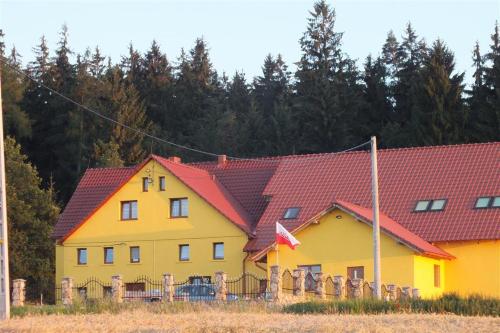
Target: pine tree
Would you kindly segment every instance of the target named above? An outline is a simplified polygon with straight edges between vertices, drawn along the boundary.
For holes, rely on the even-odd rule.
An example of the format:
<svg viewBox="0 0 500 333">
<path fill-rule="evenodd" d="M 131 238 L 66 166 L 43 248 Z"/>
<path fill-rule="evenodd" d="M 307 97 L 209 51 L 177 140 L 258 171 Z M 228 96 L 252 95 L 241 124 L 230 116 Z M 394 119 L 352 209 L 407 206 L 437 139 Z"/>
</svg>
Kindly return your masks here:
<svg viewBox="0 0 500 333">
<path fill-rule="evenodd" d="M 0 28 L 0 57 L 2 61 L 0 69 L 2 84 L 2 96 L 4 123 L 4 127 L 7 135 L 10 135 L 19 139 L 28 138 L 31 134 L 31 123 L 28 115 L 21 107 L 22 100 L 26 89 L 27 83 L 16 71 L 22 71 L 21 64 L 19 60 L 19 55 L 14 47 L 11 52 L 10 56 L 6 58 L 4 53 L 5 49 L 3 38 L 4 34 Z"/>
<path fill-rule="evenodd" d="M 341 43 L 342 33 L 335 32 L 335 12 L 323 0 L 314 4 L 314 8 L 308 21 L 308 27 L 300 41 L 303 56 L 298 64 L 296 89 L 297 93 L 296 107 L 301 128 L 300 138 L 301 146 L 300 150 L 304 152 L 313 151 L 328 151 L 337 150 L 357 141 L 355 134 L 349 131 L 359 111 L 362 101 L 362 94 L 361 87 L 358 82 L 359 75 L 354 63 L 341 51 Z"/>
<path fill-rule="evenodd" d="M 9 231 L 9 241 L 10 273 L 12 278 L 22 278 L 27 280 L 27 284 L 36 288 L 29 288 L 27 298 L 39 298 L 40 292 L 44 294 L 46 300 L 53 301 L 54 271 L 54 244 L 50 237 L 51 233 L 59 212 L 59 208 L 55 201 L 53 189 L 42 189 L 42 182 L 37 173 L 36 169 L 28 161 L 27 156 L 21 154 L 21 148 L 13 138 L 7 137 L 5 141 L 5 152 L 7 187 Z"/>
<path fill-rule="evenodd" d="M 464 104 L 462 99 L 462 95 L 464 86 L 463 81 L 464 74 L 454 74 L 454 55 L 444 44 L 441 40 L 437 40 L 429 51 L 424 63 L 424 67 L 422 71 L 423 94 L 419 102 L 425 118 L 423 119 L 420 131 L 424 134 L 416 140 L 418 145 L 434 145 L 451 144 L 463 142 L 464 122 Z"/>
<path fill-rule="evenodd" d="M 120 156 L 120 148 L 118 144 L 112 141 L 106 143 L 100 140 L 98 140 L 94 145 L 94 155 L 95 163 L 96 167 L 123 167 L 124 163 Z"/>
<path fill-rule="evenodd" d="M 486 91 L 486 111 L 492 122 L 491 123 L 488 137 L 485 137 L 486 140 L 496 141 L 500 140 L 500 28 L 498 22 L 496 22 L 494 32 L 491 36 L 491 40 L 490 51 L 484 56 L 489 65 L 485 67 L 484 80 Z"/>
</svg>

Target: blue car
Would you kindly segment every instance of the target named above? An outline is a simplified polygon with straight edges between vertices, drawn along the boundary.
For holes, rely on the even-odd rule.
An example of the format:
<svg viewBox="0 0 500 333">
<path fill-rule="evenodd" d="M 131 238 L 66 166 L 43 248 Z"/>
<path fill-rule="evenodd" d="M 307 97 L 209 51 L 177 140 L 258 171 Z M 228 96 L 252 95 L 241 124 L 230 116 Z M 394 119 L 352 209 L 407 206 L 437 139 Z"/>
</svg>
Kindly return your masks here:
<svg viewBox="0 0 500 333">
<path fill-rule="evenodd" d="M 193 284 L 189 285 L 181 286 L 175 289 L 174 300 L 179 301 L 216 301 L 216 292 L 214 286 L 210 284 Z M 238 300 L 237 295 L 232 294 L 228 293 L 226 296 L 226 301 L 234 301 Z"/>
</svg>

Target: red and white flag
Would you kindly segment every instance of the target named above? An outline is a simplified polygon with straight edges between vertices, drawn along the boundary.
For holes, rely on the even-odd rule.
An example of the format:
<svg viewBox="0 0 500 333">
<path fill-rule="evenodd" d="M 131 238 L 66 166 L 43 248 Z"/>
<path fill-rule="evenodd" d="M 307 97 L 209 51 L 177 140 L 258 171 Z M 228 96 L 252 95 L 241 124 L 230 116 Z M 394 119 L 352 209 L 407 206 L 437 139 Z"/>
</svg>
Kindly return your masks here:
<svg viewBox="0 0 500 333">
<path fill-rule="evenodd" d="M 289 246 L 290 248 L 294 250 L 296 246 L 300 244 L 300 242 L 290 233 L 279 223 L 277 221 L 276 226 L 276 243 L 279 244 L 285 244 Z"/>
</svg>

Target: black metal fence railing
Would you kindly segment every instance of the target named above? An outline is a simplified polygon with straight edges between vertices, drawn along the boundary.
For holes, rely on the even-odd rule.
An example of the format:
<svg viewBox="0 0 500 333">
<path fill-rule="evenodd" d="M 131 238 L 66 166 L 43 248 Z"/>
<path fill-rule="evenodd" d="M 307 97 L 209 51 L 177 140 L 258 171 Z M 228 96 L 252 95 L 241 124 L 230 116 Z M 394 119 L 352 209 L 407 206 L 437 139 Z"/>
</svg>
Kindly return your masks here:
<svg viewBox="0 0 500 333">
<path fill-rule="evenodd" d="M 162 297 L 163 283 L 161 280 L 153 280 L 146 276 L 139 276 L 138 278 L 130 282 L 125 282 L 123 285 L 123 299 L 128 301 L 139 300 L 153 302 L 161 301 Z"/>
<path fill-rule="evenodd" d="M 293 277 L 291 272 L 287 269 L 285 269 L 282 275 L 282 292 L 288 294 L 293 294 Z"/>
<path fill-rule="evenodd" d="M 241 276 L 237 278 L 233 279 L 229 279 L 226 281 L 227 295 L 227 300 L 264 300 L 270 298 L 268 291 L 268 280 L 265 278 L 260 278 L 250 273 L 246 273 Z"/>
<path fill-rule="evenodd" d="M 187 280 L 180 282 L 174 283 L 174 295 L 173 297 L 174 301 L 205 301 L 207 302 L 216 300 L 216 291 L 215 286 L 212 282 L 212 276 L 199 276 L 190 276 Z"/>
<path fill-rule="evenodd" d="M 110 282 L 108 283 L 102 281 L 94 277 L 92 277 L 81 283 L 73 285 L 73 297 L 78 297 L 80 300 L 85 301 L 95 299 L 103 299 L 111 296 L 112 288 Z"/>
</svg>

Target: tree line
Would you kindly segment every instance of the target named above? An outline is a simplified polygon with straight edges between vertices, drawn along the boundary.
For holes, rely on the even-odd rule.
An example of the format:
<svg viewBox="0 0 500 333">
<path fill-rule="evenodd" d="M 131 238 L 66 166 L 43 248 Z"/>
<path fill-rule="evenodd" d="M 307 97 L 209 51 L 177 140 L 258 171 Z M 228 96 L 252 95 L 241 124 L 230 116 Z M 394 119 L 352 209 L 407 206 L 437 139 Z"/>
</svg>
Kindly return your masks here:
<svg viewBox="0 0 500 333">
<path fill-rule="evenodd" d="M 306 23 L 305 31 L 300 39 L 301 55 L 293 74 L 280 54 L 265 56 L 261 74 L 248 80 L 243 72 L 236 72 L 231 77 L 217 72 L 212 65 L 206 40 L 198 38 L 190 50 L 183 50 L 175 60 L 168 59 L 155 40 L 144 54 L 130 44 L 127 54 L 117 63 L 104 56 L 98 47 L 75 56 L 69 44 L 67 27 L 63 26 L 57 48 L 52 54 L 43 35 L 34 49 L 35 60 L 23 66 L 15 47 L 8 53 L 0 41 L 0 53 L 7 63 L 1 66 L 4 119 L 10 149 L 16 157 L 6 162 L 22 164 L 33 190 L 45 197 L 44 215 L 39 219 L 51 228 L 58 213 L 48 213 L 67 202 L 83 172 L 89 167 L 134 165 L 151 152 L 162 155 L 178 155 L 189 161 L 207 159 L 205 156 L 159 143 L 143 135 L 147 133 L 191 147 L 219 154 L 244 157 L 338 151 L 368 140 L 371 135 L 377 135 L 382 147 L 403 147 L 496 141 L 500 140 L 500 40 L 498 22 L 494 27 L 489 47 L 484 53 L 476 43 L 472 51 L 473 82 L 469 89 L 464 82 L 464 74 L 455 69 L 454 53 L 439 39 L 429 44 L 408 24 L 399 38 L 391 31 L 377 56 L 368 55 L 361 66 L 342 49 L 343 32 L 337 32 L 335 10 L 323 0 L 314 4 Z M 12 232 L 21 232 L 26 239 L 31 238 L 22 213 L 42 214 L 38 205 L 28 205 L 11 217 Z M 132 131 L 87 112 L 86 107 L 144 132 Z M 81 104 L 76 105 L 44 88 L 40 82 Z M 47 251 L 40 256 L 29 253 L 30 262 L 47 258 Z M 19 75 L 16 69 L 34 77 L 37 83 Z M 53 261 L 46 264 L 47 271 L 53 270 Z M 15 173 L 13 169 L 8 175 L 10 183 Z M 9 201 L 18 194 L 11 190 Z M 51 241 L 39 240 L 42 247 Z"/>
</svg>

